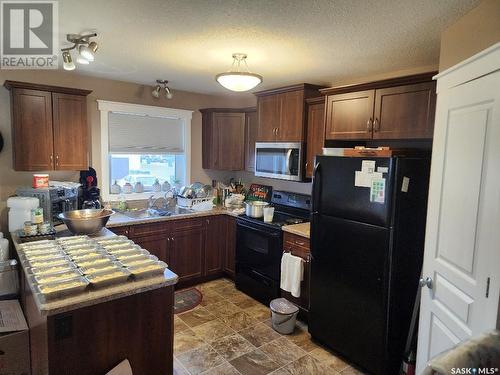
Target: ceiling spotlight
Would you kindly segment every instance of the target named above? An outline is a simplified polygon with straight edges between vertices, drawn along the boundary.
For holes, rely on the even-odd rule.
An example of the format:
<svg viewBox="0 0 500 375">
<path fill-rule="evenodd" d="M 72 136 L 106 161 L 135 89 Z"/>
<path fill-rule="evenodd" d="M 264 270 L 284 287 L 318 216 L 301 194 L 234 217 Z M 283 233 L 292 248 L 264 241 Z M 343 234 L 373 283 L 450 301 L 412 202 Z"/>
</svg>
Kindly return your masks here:
<svg viewBox="0 0 500 375">
<path fill-rule="evenodd" d="M 173 94 L 171 90 L 167 85 L 168 84 L 168 80 L 158 80 L 160 79 L 156 80 L 157 85 L 154 87 L 151 93 L 153 97 L 158 98 L 160 97 L 162 87 L 165 91 L 165 95 L 167 99 L 171 99 L 173 98 Z"/>
<path fill-rule="evenodd" d="M 173 97 L 173 95 L 171 91 L 168 86 L 165 86 L 166 96 L 167 99 L 172 99 Z"/>
<path fill-rule="evenodd" d="M 158 98 L 160 97 L 161 86 L 159 85 L 158 85 L 153 89 L 152 93 L 153 97 Z"/>
<path fill-rule="evenodd" d="M 94 55 L 98 49 L 98 45 L 95 41 L 91 41 L 90 38 L 98 36 L 94 33 L 92 34 L 83 35 L 73 34 L 67 34 L 66 38 L 68 42 L 72 43 L 72 46 L 61 49 L 63 53 L 63 65 L 64 69 L 69 70 L 74 70 L 75 66 L 72 60 L 70 51 L 76 49 L 78 50 L 78 55 L 76 61 L 80 64 L 88 65 L 92 61 L 94 61 Z"/>
<path fill-rule="evenodd" d="M 78 55 L 76 59 L 76 62 L 83 65 L 87 65 L 91 62 L 90 61 L 79 55 Z"/>
<path fill-rule="evenodd" d="M 233 59 L 233 63 L 230 71 L 216 75 L 216 81 L 224 87 L 232 91 L 241 92 L 250 90 L 262 82 L 263 80 L 262 76 L 258 74 L 249 71 L 246 61 L 247 55 L 242 53 L 235 53 L 232 55 Z M 243 64 L 246 69 L 241 72 L 241 68 Z"/>
<path fill-rule="evenodd" d="M 75 69 L 75 65 L 69 52 L 70 51 L 63 51 L 62 58 L 63 56 L 63 66 L 64 70 L 73 70 Z"/>
</svg>

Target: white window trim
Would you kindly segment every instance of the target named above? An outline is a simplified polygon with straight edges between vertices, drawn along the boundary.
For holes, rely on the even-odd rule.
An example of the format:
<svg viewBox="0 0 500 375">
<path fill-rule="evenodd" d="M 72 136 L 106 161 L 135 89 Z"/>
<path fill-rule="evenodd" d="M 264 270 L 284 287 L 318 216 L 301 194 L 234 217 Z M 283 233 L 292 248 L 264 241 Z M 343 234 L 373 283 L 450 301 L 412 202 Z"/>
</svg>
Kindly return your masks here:
<svg viewBox="0 0 500 375">
<path fill-rule="evenodd" d="M 111 201 L 119 199 L 117 194 L 110 195 L 109 153 L 109 125 L 108 121 L 110 112 L 113 112 L 147 116 L 171 118 L 181 120 L 183 124 L 185 145 L 184 149 L 186 173 L 186 184 L 189 184 L 191 179 L 191 121 L 193 111 L 128 103 L 116 102 L 101 100 L 97 100 L 100 114 L 101 133 L 100 131 L 101 141 L 100 145 L 101 165 L 100 179 L 101 183 L 101 196 L 104 201 Z M 165 193 L 144 192 L 146 193 L 137 193 L 123 194 L 126 200 L 135 200 L 146 199 L 153 195 L 161 195 Z"/>
</svg>

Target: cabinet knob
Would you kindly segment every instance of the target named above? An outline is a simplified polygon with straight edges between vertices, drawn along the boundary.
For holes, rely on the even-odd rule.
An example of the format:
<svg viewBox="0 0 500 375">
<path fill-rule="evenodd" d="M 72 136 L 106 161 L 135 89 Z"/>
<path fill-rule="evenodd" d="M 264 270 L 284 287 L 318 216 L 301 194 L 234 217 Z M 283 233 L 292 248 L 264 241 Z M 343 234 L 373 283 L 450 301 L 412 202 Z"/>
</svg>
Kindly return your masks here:
<svg viewBox="0 0 500 375">
<path fill-rule="evenodd" d="M 372 118 L 371 118 L 367 121 L 366 128 L 367 132 L 371 132 L 372 128 Z"/>
</svg>

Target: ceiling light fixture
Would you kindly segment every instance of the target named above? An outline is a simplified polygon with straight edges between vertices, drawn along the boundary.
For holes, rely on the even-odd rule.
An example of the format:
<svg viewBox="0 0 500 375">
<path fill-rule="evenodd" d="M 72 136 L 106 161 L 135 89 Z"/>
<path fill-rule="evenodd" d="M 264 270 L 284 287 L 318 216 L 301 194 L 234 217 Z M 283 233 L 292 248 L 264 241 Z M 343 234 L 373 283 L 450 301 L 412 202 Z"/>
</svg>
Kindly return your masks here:
<svg viewBox="0 0 500 375">
<path fill-rule="evenodd" d="M 157 79 L 159 80 L 156 80 L 157 85 L 154 87 L 151 93 L 153 97 L 158 98 L 160 97 L 162 87 L 165 91 L 165 95 L 167 99 L 171 99 L 173 98 L 173 94 L 171 90 L 167 85 L 168 84 L 168 80 L 163 80 Z"/>
<path fill-rule="evenodd" d="M 76 49 L 78 50 L 78 55 L 76 61 L 80 64 L 88 65 L 90 62 L 94 61 L 95 55 L 98 49 L 98 45 L 95 41 L 91 41 L 90 38 L 98 36 L 96 33 L 83 35 L 75 34 L 67 34 L 66 38 L 68 42 L 74 44 L 70 47 L 63 48 L 61 49 L 63 58 L 63 68 L 66 70 L 74 70 L 75 68 L 72 57 L 70 51 Z"/>
<path fill-rule="evenodd" d="M 247 55 L 242 53 L 235 53 L 232 55 L 233 59 L 233 63 L 230 71 L 216 75 L 217 82 L 226 88 L 232 91 L 241 92 L 250 90 L 255 87 L 263 81 L 263 77 L 258 74 L 250 72 L 246 61 Z M 245 71 L 241 71 L 241 68 L 244 63 Z"/>
</svg>

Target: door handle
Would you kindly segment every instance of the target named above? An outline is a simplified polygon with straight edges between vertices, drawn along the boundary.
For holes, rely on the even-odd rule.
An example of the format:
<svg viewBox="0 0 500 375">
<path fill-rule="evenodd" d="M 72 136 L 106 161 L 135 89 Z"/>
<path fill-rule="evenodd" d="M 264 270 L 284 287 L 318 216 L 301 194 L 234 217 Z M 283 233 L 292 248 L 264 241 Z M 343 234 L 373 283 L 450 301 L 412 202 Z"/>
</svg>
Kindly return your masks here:
<svg viewBox="0 0 500 375">
<path fill-rule="evenodd" d="M 433 281 L 431 277 L 427 277 L 425 278 L 421 277 L 419 281 L 419 286 L 422 288 L 426 286 L 430 289 L 434 288 L 433 287 Z"/>
<path fill-rule="evenodd" d="M 379 118 L 375 118 L 373 125 L 374 132 L 378 132 L 380 127 L 380 123 L 378 119 Z"/>
</svg>

